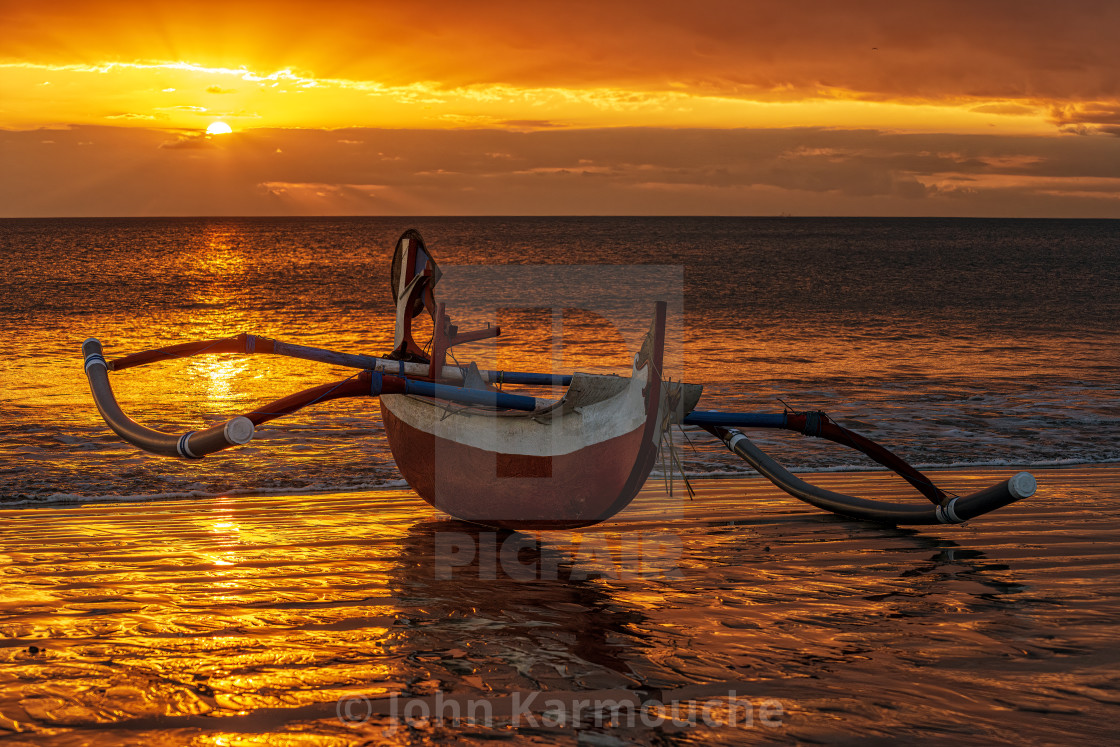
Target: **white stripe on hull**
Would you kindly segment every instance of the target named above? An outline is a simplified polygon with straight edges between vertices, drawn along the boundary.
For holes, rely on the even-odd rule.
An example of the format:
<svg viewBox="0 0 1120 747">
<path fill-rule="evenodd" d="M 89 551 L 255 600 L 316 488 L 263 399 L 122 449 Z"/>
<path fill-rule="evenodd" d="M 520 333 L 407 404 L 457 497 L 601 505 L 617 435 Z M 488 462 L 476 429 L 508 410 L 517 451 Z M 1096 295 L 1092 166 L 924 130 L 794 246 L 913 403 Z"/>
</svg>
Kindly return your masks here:
<svg viewBox="0 0 1120 747">
<path fill-rule="evenodd" d="M 562 399 L 560 405 L 545 413 L 496 413 L 458 406 L 451 403 L 437 404 L 430 399 L 408 395 L 381 395 L 381 405 L 409 426 L 454 442 L 497 453 L 536 456 L 561 456 L 630 433 L 644 426 L 648 413 L 643 393 L 653 368 L 647 364 L 625 381 L 625 388 L 613 396 L 572 409 Z M 574 374 L 573 387 L 577 387 L 580 374 Z"/>
</svg>

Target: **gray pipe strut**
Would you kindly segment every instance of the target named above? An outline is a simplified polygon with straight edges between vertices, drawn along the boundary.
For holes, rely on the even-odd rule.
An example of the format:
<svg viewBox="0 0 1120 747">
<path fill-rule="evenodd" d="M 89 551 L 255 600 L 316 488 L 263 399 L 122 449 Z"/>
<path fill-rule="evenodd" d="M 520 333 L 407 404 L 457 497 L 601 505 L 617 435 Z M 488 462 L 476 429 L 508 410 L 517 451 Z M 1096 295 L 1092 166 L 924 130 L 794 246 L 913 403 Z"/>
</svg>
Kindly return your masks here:
<svg viewBox="0 0 1120 747">
<path fill-rule="evenodd" d="M 143 450 L 160 455 L 187 458 L 198 458 L 233 446 L 242 445 L 250 441 L 254 434 L 254 425 L 247 417 L 240 416 L 202 430 L 188 432 L 178 435 L 165 433 L 148 428 L 136 422 L 123 412 L 114 395 L 108 379 L 108 372 L 101 344 L 96 338 L 90 338 L 82 343 L 85 371 L 94 401 L 105 422 L 121 438 Z"/>
<path fill-rule="evenodd" d="M 1035 478 L 1029 472 L 1022 472 L 998 484 L 967 496 L 950 498 L 942 504 L 931 508 L 918 505 L 877 501 L 841 494 L 811 485 L 792 474 L 772 458 L 760 450 L 742 433 L 735 429 L 709 426 L 708 430 L 725 442 L 728 448 L 777 486 L 796 498 L 822 509 L 847 516 L 893 524 L 937 524 L 960 523 L 1032 495 L 1038 487 Z"/>
</svg>

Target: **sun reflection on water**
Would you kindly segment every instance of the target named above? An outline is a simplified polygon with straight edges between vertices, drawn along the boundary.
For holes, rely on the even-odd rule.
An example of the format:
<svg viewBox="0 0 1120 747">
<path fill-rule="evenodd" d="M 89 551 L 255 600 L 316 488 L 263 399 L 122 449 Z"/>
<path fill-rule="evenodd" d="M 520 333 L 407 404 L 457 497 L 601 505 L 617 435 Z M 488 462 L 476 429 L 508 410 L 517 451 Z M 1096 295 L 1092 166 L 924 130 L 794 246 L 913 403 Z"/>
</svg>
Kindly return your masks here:
<svg viewBox="0 0 1120 747">
<path fill-rule="evenodd" d="M 221 226 L 208 226 L 197 239 L 202 249 L 195 254 L 194 259 L 213 275 L 227 277 L 241 271 L 246 266 L 240 247 L 247 237 L 236 230 Z"/>
</svg>

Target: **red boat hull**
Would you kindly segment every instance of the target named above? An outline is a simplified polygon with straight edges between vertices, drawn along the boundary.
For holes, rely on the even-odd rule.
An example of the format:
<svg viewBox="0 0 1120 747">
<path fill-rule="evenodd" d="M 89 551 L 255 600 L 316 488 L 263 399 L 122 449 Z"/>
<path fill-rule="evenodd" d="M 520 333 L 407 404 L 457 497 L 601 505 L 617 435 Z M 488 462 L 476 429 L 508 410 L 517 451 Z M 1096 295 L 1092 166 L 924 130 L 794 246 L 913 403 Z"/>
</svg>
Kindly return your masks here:
<svg viewBox="0 0 1120 747">
<path fill-rule="evenodd" d="M 390 446 L 402 475 L 417 494 L 434 507 L 460 519 L 489 526 L 513 529 L 565 529 L 593 525 L 610 517 L 627 505 L 641 488 L 655 463 L 656 449 L 642 450 L 645 428 L 567 454 L 544 456 L 499 453 L 455 442 L 413 427 L 384 407 L 384 421 Z"/>
<path fill-rule="evenodd" d="M 423 500 L 458 519 L 507 529 L 561 529 L 587 526 L 607 520 L 627 505 L 641 489 L 656 462 L 662 430 L 669 420 L 660 375 L 664 349 L 665 304 L 658 303 L 654 324 L 635 360 L 632 377 L 587 377 L 581 382 L 574 381 L 563 401 L 552 409 L 534 413 L 510 413 L 455 407 L 427 398 L 405 395 L 382 395 L 382 410 L 388 442 L 401 474 Z"/>
</svg>

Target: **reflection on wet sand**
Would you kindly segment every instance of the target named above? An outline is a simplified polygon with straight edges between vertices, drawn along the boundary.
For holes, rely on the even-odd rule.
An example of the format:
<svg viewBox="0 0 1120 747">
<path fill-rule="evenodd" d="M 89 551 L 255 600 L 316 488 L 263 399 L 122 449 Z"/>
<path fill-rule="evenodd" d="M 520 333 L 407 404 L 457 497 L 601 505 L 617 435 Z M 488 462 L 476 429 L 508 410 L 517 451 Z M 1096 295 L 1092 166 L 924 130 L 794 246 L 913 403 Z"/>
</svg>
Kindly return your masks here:
<svg viewBox="0 0 1120 747">
<path fill-rule="evenodd" d="M 478 742 L 514 736 L 546 742 L 620 743 L 794 741 L 912 737 L 1005 743 L 1058 742 L 1073 734 L 1102 740 L 1120 712 L 1115 578 L 1120 470 L 1110 467 L 1051 471 L 1041 479 L 1047 494 L 959 528 L 909 530 L 872 526 L 801 509 L 758 480 L 701 481 L 697 501 L 667 497 L 651 486 L 615 522 L 583 532 L 500 533 L 438 518 L 407 491 L 5 510 L 0 545 L 0 730 L 15 744 L 441 743 L 461 734 Z M 573 722 L 513 721 L 512 699 L 535 693 L 557 698 L 628 697 L 638 704 L 704 703 L 731 695 L 749 704 L 780 703 L 775 726 L 616 722 L 586 710 Z M 440 698 L 491 703 L 494 720 L 474 724 L 398 718 L 404 706 Z M 831 488 L 874 496 L 898 487 L 884 474 L 834 474 L 817 480 Z M 990 480 L 991 474 L 946 472 L 946 485 Z"/>
<path fill-rule="evenodd" d="M 601 574 L 595 569 L 573 566 L 573 558 L 559 547 L 523 533 L 485 530 L 456 520 L 417 524 L 408 531 L 390 583 L 401 603 L 416 610 L 416 631 L 408 641 L 419 661 L 439 659 L 438 667 L 465 677 L 482 692 L 578 686 L 582 689 L 638 686 L 626 659 L 633 653 L 634 631 L 641 631 L 646 620 L 640 607 L 613 599 L 609 588 L 591 581 Z M 451 662 L 438 653 L 450 641 L 457 645 Z M 481 659 L 488 663 L 482 666 L 470 662 Z"/>
</svg>

